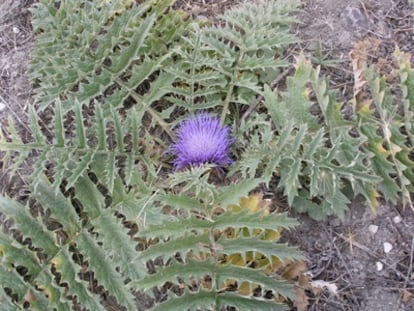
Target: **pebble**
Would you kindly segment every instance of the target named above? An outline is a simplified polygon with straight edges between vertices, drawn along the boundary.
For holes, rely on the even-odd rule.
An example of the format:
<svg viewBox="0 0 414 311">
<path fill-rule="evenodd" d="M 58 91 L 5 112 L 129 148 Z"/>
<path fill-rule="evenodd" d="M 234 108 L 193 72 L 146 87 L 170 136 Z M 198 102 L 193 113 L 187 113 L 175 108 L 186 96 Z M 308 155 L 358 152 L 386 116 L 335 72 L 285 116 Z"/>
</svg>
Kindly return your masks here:
<svg viewBox="0 0 414 311">
<path fill-rule="evenodd" d="M 368 230 L 373 234 L 375 234 L 378 230 L 378 226 L 376 225 L 369 225 Z"/>
<path fill-rule="evenodd" d="M 385 253 L 389 253 L 391 251 L 393 247 L 390 243 L 386 242 L 384 242 L 383 245 L 384 251 Z"/>
<path fill-rule="evenodd" d="M 400 223 L 402 220 L 401 216 L 398 215 L 393 218 L 393 222 L 396 224 Z"/>
<path fill-rule="evenodd" d="M 379 272 L 382 271 L 383 267 L 383 263 L 378 261 L 376 263 L 377 272 L 378 270 Z"/>
</svg>

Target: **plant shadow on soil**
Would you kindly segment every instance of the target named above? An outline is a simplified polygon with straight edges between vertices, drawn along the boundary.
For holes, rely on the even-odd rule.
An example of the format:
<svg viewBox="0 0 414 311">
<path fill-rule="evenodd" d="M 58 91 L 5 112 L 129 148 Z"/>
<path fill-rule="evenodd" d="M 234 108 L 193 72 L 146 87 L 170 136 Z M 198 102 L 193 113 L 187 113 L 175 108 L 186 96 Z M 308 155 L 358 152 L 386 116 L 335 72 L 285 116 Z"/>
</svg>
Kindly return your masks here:
<svg viewBox="0 0 414 311">
<path fill-rule="evenodd" d="M 383 203 L 375 215 L 357 200 L 351 206 L 343 221 L 335 218 L 317 222 L 304 215 L 296 215 L 301 224 L 294 230 L 286 233 L 284 239 L 293 245 L 298 245 L 306 256 L 309 275 L 315 280 L 321 280 L 337 286 L 338 290 L 335 295 L 326 288 L 317 291 L 307 290 L 308 300 L 307 310 L 398 311 L 414 310 L 414 274 L 412 270 L 414 241 L 414 213 L 409 209 Z M 392 53 L 397 45 L 402 51 L 414 51 L 413 8 L 406 0 L 368 0 L 364 1 L 320 0 L 306 0 L 303 5 L 296 30 L 301 41 L 290 50 L 291 56 L 302 52 L 322 67 L 322 73 L 330 77 L 331 87 L 338 88 L 340 100 L 345 102 L 352 97 L 353 78 L 348 54 L 354 43 L 367 37 L 375 37 L 381 42 L 373 58 L 382 58 L 391 62 Z M 31 90 L 27 78 L 27 65 L 33 40 L 28 8 L 36 1 L 22 0 L 5 0 L 0 5 L 0 124 L 3 129 L 6 125 L 8 116 L 13 118 L 24 137 L 29 131 L 26 124 L 27 105 L 32 102 Z M 213 20 L 226 9 L 242 1 L 191 0 L 177 0 L 176 7 L 188 11 L 199 20 Z M 24 187 L 16 181 L 18 175 L 10 182 L 2 163 L 0 163 L 0 191 L 19 197 L 25 197 Z M 117 310 L 115 306 L 108 300 L 108 309 Z M 327 58 L 319 58 L 323 54 L 337 62 L 329 62 Z M 298 309 L 292 305 L 291 311 Z"/>
</svg>

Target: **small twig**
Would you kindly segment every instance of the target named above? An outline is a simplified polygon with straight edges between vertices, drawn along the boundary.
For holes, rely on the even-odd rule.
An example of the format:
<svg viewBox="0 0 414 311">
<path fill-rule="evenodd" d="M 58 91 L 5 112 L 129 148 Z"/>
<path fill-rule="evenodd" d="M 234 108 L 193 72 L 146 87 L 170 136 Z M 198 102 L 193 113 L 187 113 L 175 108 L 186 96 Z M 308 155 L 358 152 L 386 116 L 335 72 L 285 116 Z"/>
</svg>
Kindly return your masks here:
<svg viewBox="0 0 414 311">
<path fill-rule="evenodd" d="M 407 272 L 407 276 L 404 283 L 404 289 L 406 289 L 408 284 L 408 280 L 412 279 L 411 278 L 412 271 L 413 267 L 414 245 L 414 237 L 412 238 L 411 247 L 410 256 L 409 267 Z"/>
<path fill-rule="evenodd" d="M 255 102 L 249 106 L 249 107 L 238 122 L 238 126 L 252 113 L 264 98 L 264 97 L 265 96 L 261 95 L 259 96 L 258 96 Z M 272 89 L 283 79 L 287 76 L 291 69 L 291 66 L 289 66 L 274 80 L 271 82 L 270 87 Z"/>
</svg>

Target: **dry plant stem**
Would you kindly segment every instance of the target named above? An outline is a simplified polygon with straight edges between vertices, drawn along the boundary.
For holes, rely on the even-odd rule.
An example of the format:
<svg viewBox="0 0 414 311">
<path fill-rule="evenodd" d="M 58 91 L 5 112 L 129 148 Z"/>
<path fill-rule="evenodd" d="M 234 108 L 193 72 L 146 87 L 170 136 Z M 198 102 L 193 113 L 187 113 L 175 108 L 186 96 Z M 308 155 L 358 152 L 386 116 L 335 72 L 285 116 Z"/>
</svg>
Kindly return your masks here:
<svg viewBox="0 0 414 311">
<path fill-rule="evenodd" d="M 248 116 L 252 113 L 264 98 L 264 96 L 262 95 L 260 95 L 253 104 L 250 105 L 239 121 L 238 127 L 244 120 L 246 120 Z M 289 73 L 291 69 L 291 66 L 289 66 L 274 80 L 271 82 L 270 87 L 273 90 L 279 82 L 285 78 Z"/>
<path fill-rule="evenodd" d="M 408 284 L 408 280 L 412 279 L 411 278 L 411 274 L 413 273 L 413 265 L 414 247 L 414 237 L 412 238 L 411 247 L 410 256 L 409 267 L 408 269 L 406 278 L 404 284 L 404 288 L 407 289 Z"/>
</svg>

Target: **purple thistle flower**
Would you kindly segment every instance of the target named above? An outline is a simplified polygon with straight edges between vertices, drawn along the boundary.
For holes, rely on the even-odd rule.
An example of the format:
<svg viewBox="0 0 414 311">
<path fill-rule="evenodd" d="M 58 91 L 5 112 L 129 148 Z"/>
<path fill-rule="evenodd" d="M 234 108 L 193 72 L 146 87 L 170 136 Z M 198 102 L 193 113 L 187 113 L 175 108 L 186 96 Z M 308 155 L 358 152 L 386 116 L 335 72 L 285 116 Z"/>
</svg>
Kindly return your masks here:
<svg viewBox="0 0 414 311">
<path fill-rule="evenodd" d="M 170 149 L 176 157 L 174 164 L 176 170 L 192 165 L 199 166 L 205 163 L 211 163 L 219 166 L 223 166 L 232 162 L 229 156 L 229 148 L 233 141 L 230 137 L 230 131 L 229 127 L 220 125 L 220 121 L 217 117 L 213 117 L 207 113 L 203 113 L 189 118 L 181 124 L 177 132 L 177 139 Z"/>
</svg>

